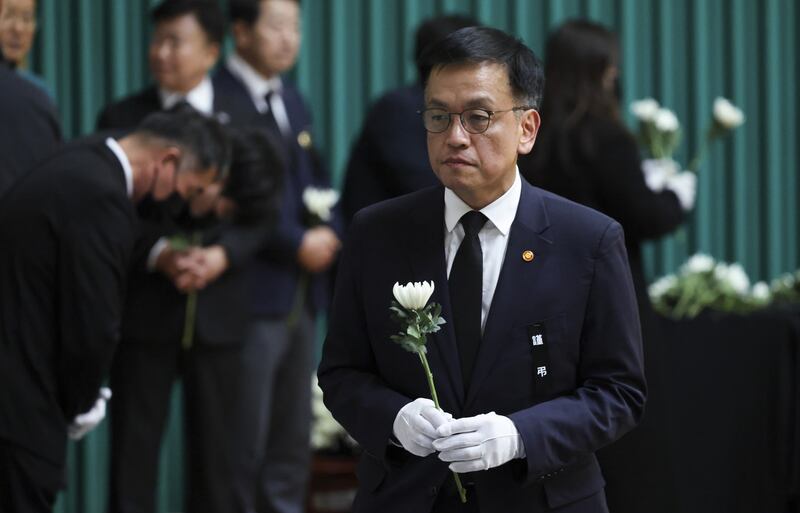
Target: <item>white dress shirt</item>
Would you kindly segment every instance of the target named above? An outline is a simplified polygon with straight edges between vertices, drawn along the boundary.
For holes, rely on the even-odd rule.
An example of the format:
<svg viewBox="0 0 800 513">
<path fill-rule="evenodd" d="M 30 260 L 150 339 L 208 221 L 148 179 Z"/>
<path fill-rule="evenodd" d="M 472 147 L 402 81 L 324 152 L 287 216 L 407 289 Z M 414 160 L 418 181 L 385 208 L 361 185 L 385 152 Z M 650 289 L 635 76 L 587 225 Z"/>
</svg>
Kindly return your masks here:
<svg viewBox="0 0 800 513">
<path fill-rule="evenodd" d="M 230 72 L 242 82 L 247 89 L 258 112 L 265 113 L 271 110 L 281 132 L 286 137 L 291 136 L 291 126 L 282 96 L 283 84 L 279 75 L 268 80 L 235 52 L 227 58 L 227 66 Z M 269 92 L 273 92 L 268 105 L 265 97 Z"/>
<path fill-rule="evenodd" d="M 480 210 L 488 219 L 478 234 L 482 249 L 482 266 L 483 270 L 482 285 L 481 330 L 484 329 L 505 256 L 511 227 L 516 215 L 522 189 L 520 173 L 517 168 L 514 182 L 510 188 L 498 199 Z M 445 187 L 444 199 L 445 203 L 445 236 L 444 245 L 448 279 L 458 249 L 464 237 L 464 230 L 459 221 L 464 214 L 472 209 L 451 190 Z"/>
<path fill-rule="evenodd" d="M 184 99 L 190 105 L 198 111 L 208 116 L 213 114 L 214 93 L 212 84 L 210 79 L 207 75 L 197 86 L 185 94 L 169 91 L 165 89 L 159 89 L 159 95 L 161 102 L 162 109 L 166 110 L 171 108 Z"/>
<path fill-rule="evenodd" d="M 133 171 L 129 160 L 125 152 L 116 140 L 109 137 L 104 141 L 108 148 L 112 151 L 119 161 L 123 169 L 126 185 L 126 189 L 128 197 L 131 198 L 133 194 Z"/>
</svg>

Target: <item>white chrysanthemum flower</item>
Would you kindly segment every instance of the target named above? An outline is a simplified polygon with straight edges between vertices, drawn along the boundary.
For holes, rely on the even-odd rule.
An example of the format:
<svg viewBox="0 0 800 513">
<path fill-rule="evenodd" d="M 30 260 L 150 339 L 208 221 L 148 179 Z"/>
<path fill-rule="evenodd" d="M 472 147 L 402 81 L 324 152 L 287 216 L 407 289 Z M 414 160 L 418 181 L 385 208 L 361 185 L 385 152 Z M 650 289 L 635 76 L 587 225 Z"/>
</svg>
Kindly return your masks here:
<svg viewBox="0 0 800 513">
<path fill-rule="evenodd" d="M 743 112 L 728 100 L 721 97 L 715 99 L 713 106 L 713 115 L 715 120 L 723 127 L 729 130 L 737 127 L 743 124 L 745 119 Z"/>
<path fill-rule="evenodd" d="M 646 98 L 631 103 L 630 108 L 631 112 L 641 121 L 646 122 L 650 122 L 654 121 L 655 116 L 660 107 L 657 101 L 652 98 Z"/>
<path fill-rule="evenodd" d="M 671 290 L 677 282 L 677 277 L 674 275 L 669 275 L 662 277 L 649 286 L 648 292 L 652 300 L 656 300 Z"/>
<path fill-rule="evenodd" d="M 768 301 L 771 295 L 770 289 L 768 285 L 764 281 L 760 281 L 753 285 L 751 293 L 753 298 L 758 301 L 764 302 Z"/>
<path fill-rule="evenodd" d="M 333 189 L 326 189 L 311 187 L 307 187 L 304 191 L 302 196 L 304 204 L 307 210 L 318 217 L 323 221 L 329 221 L 331 217 L 331 210 L 338 201 L 339 197 L 339 193 Z"/>
<path fill-rule="evenodd" d="M 727 273 L 727 281 L 736 292 L 743 295 L 747 293 L 750 287 L 750 281 L 741 265 L 737 263 L 735 263 L 728 266 Z"/>
<path fill-rule="evenodd" d="M 655 114 L 653 120 L 656 127 L 659 131 L 666 132 L 672 132 L 677 131 L 680 125 L 677 117 L 673 111 L 665 108 L 660 108 Z"/>
<path fill-rule="evenodd" d="M 692 256 L 684 265 L 685 272 L 692 273 L 701 273 L 710 271 L 714 269 L 715 263 L 714 259 L 710 256 L 702 253 L 699 253 Z"/>
<path fill-rule="evenodd" d="M 405 308 L 411 310 L 420 310 L 424 308 L 434 291 L 434 282 L 422 281 L 424 282 L 410 282 L 405 285 L 401 285 L 396 282 L 393 288 L 393 294 L 396 300 Z"/>
</svg>

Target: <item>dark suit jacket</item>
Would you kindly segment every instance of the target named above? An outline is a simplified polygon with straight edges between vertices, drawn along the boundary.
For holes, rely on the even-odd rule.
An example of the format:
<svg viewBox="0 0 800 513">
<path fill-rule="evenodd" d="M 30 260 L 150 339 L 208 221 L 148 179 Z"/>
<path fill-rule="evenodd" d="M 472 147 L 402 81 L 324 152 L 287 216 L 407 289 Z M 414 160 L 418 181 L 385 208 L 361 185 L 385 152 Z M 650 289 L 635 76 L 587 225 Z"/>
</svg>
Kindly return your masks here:
<svg viewBox="0 0 800 513">
<path fill-rule="evenodd" d="M 248 282 L 243 270 L 263 243 L 269 231 L 268 227 L 259 225 L 245 226 L 229 222 L 210 222 L 203 226 L 195 223 L 181 225 L 163 208 L 147 200 L 140 207 L 140 214 L 147 220 L 137 242 L 137 256 L 131 270 L 131 279 L 125 304 L 122 329 L 125 342 L 168 344 L 174 344 L 180 341 L 184 326 L 186 295 L 178 292 L 170 280 L 159 272 L 146 270 L 146 259 L 150 249 L 161 236 L 169 237 L 183 232 L 186 236 L 196 228 L 203 233 L 202 242 L 204 246 L 219 244 L 226 250 L 230 266 L 218 279 L 210 284 L 198 294 L 195 333 L 198 344 L 241 344 L 249 314 L 246 294 Z M 149 114 L 162 110 L 156 86 L 152 86 L 106 107 L 98 118 L 98 129 L 121 133 L 130 131 Z M 218 93 L 214 88 L 214 112 L 221 120 L 229 118 L 227 113 L 230 109 L 226 95 Z"/>
<path fill-rule="evenodd" d="M 522 194 L 468 392 L 464 393 L 452 321 L 428 339 L 428 356 L 443 409 L 458 418 L 492 411 L 511 417 L 521 434 L 527 456 L 488 471 L 471 474 L 482 512 L 533 512 L 537 486 L 542 486 L 550 508 L 562 506 L 600 491 L 604 483 L 593 452 L 633 428 L 642 412 L 645 396 L 640 333 L 635 300 L 620 225 L 605 216 L 523 183 Z M 358 468 L 359 490 L 354 511 L 430 511 L 439 485 L 449 478 L 447 466 L 432 455 L 422 459 L 388 445 L 397 411 L 414 398 L 430 396 L 419 360 L 388 338 L 399 328 L 388 316 L 394 282 L 435 280 L 434 301 L 442 304 L 444 319 L 451 320 L 444 253 L 444 204 L 442 187 L 434 187 L 370 207 L 355 216 L 340 265 L 319 376 L 327 407 L 365 450 Z M 549 358 L 531 345 L 532 329 L 543 333 Z M 521 256 L 526 249 L 535 252 L 534 260 L 526 263 Z M 539 366 L 547 366 L 546 378 L 536 375 Z"/>
<path fill-rule="evenodd" d="M 15 180 L 40 160 L 56 149 L 61 140 L 61 131 L 56 110 L 51 100 L 36 86 L 3 64 L 0 64 L 0 198 Z"/>
<path fill-rule="evenodd" d="M 132 201 L 128 198 L 122 166 L 103 141 L 80 141 L 66 146 L 18 180 L 0 206 L 0 313 L 0 438 L 23 447 L 58 464 L 64 463 L 67 425 L 77 414 L 87 411 L 94 403 L 117 342 L 126 269 L 135 238 L 136 219 Z"/>
<path fill-rule="evenodd" d="M 282 96 L 292 130 L 292 137 L 283 138 L 287 168 L 277 225 L 251 267 L 252 307 L 255 314 L 275 318 L 287 317 L 294 304 L 302 271 L 297 261 L 297 252 L 304 233 L 308 227 L 306 223 L 307 216 L 302 200 L 303 191 L 309 186 L 326 188 L 331 186 L 328 172 L 313 145 L 303 147 L 297 141 L 302 131 L 311 134 L 311 117 L 299 91 L 285 80 Z M 266 117 L 258 112 L 244 84 L 229 71 L 227 67 L 221 66 L 213 77 L 215 93 L 224 97 L 230 107 L 228 111 L 232 125 L 262 127 L 274 131 L 274 127 L 268 122 Z M 314 311 L 327 306 L 329 282 L 327 272 L 312 276 L 307 304 Z M 341 219 L 337 209 L 330 225 L 337 231 L 341 231 Z"/>
<path fill-rule="evenodd" d="M 369 110 L 361 132 L 351 152 L 342 194 L 342 209 L 348 223 L 357 211 L 369 205 L 438 184 L 437 179 L 430 166 L 427 149 L 427 137 L 419 112 L 424 108 L 424 89 L 419 83 L 391 91 L 380 98 Z"/>
</svg>

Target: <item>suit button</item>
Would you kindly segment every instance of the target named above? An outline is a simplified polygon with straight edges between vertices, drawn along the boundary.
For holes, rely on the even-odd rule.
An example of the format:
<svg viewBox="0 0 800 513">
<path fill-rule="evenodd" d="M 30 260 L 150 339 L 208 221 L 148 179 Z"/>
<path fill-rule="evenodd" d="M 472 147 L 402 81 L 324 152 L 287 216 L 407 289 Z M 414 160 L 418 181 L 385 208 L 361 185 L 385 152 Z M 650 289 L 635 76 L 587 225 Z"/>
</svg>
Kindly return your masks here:
<svg viewBox="0 0 800 513">
<path fill-rule="evenodd" d="M 429 490 L 429 492 L 430 496 L 435 497 L 438 495 L 438 488 L 435 486 L 431 486 Z"/>
</svg>

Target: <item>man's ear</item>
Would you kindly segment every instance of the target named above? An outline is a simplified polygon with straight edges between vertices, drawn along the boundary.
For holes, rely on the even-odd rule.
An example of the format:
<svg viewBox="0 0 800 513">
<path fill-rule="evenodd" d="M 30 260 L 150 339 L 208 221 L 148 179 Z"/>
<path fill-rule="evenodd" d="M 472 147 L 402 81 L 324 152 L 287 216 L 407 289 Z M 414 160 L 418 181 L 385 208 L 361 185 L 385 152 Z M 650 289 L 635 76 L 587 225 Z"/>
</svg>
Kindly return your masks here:
<svg viewBox="0 0 800 513">
<path fill-rule="evenodd" d="M 244 21 L 238 20 L 233 22 L 231 28 L 231 34 L 233 39 L 234 45 L 237 49 L 244 47 L 246 48 L 250 46 L 251 33 L 251 29 Z"/>
<path fill-rule="evenodd" d="M 180 148 L 173 146 L 168 146 L 159 150 L 157 158 L 159 166 L 162 170 L 170 171 L 174 173 L 177 173 L 179 169 L 182 155 L 182 152 Z"/>
<path fill-rule="evenodd" d="M 520 122 L 521 130 L 518 146 L 518 154 L 528 154 L 531 150 L 535 142 L 541 123 L 541 119 L 538 111 L 534 109 L 527 109 L 521 116 Z"/>
</svg>

